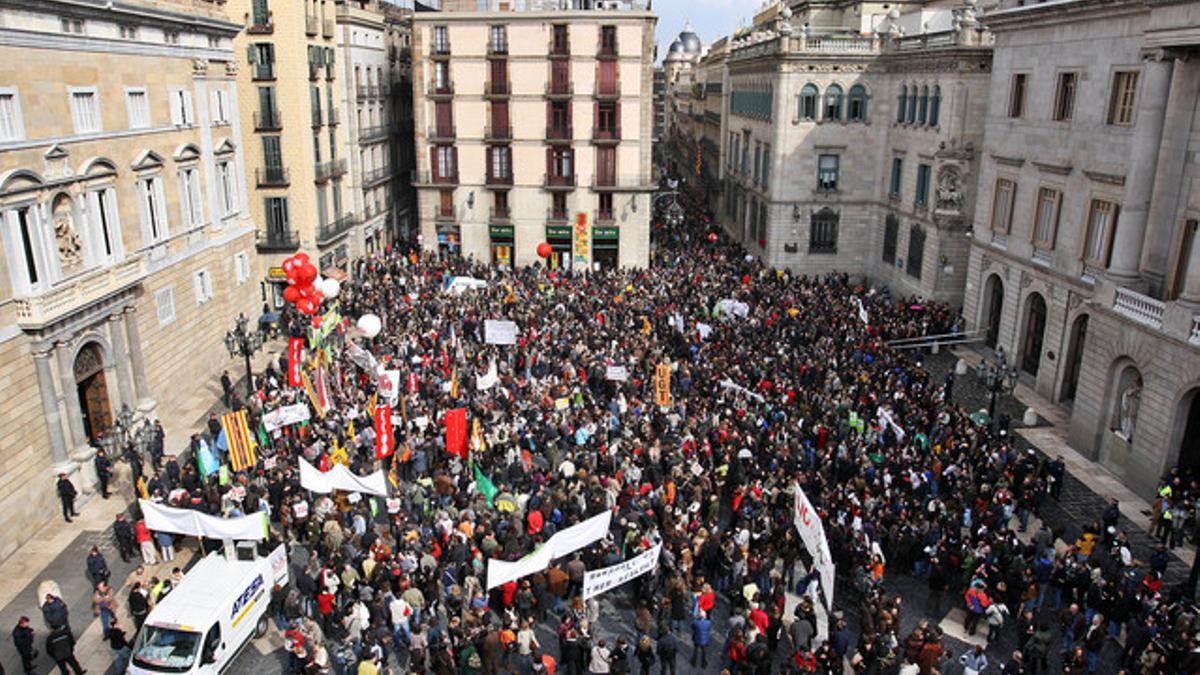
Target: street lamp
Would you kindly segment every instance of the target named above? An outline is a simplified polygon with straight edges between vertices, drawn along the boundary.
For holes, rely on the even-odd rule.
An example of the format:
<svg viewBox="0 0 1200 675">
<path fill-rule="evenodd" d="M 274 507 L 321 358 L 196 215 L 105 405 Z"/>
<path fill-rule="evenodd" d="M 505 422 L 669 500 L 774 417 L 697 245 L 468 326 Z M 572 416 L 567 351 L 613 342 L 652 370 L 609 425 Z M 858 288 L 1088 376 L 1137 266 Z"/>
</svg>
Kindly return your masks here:
<svg viewBox="0 0 1200 675">
<path fill-rule="evenodd" d="M 122 404 L 122 408 L 117 414 L 108 433 L 104 434 L 98 441 L 109 457 L 115 457 L 126 450 L 127 445 L 131 440 L 131 433 L 133 429 L 134 414 L 129 408 L 127 404 Z"/>
<path fill-rule="evenodd" d="M 1006 355 L 1002 347 L 998 347 L 994 355 L 994 361 L 990 362 L 985 356 L 976 367 L 976 373 L 990 395 L 988 414 L 994 428 L 997 400 L 998 395 L 1010 395 L 1016 387 L 1019 377 L 1019 370 L 1014 366 L 1009 366 Z"/>
<path fill-rule="evenodd" d="M 250 329 L 246 317 L 240 313 L 234 328 L 226 333 L 225 344 L 232 359 L 240 355 L 244 358 L 246 368 L 248 396 L 253 396 L 253 381 L 251 363 L 251 356 L 263 346 L 264 338 L 262 331 L 258 329 Z"/>
</svg>

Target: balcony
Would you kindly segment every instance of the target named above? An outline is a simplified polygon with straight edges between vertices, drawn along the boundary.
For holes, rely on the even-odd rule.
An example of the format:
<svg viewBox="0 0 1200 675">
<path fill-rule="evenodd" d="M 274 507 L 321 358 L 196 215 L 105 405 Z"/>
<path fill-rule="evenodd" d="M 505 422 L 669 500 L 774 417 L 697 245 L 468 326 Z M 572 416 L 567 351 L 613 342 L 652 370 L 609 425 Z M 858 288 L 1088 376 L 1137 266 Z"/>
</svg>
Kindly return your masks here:
<svg viewBox="0 0 1200 675">
<path fill-rule="evenodd" d="M 387 125 L 377 125 L 375 126 L 360 128 L 358 142 L 363 145 L 370 144 L 387 140 L 391 134 L 391 128 Z"/>
<path fill-rule="evenodd" d="M 286 187 L 290 185 L 290 174 L 287 168 L 279 166 L 268 166 L 255 170 L 256 183 L 258 188 L 273 187 Z"/>
<path fill-rule="evenodd" d="M 268 63 L 258 63 L 254 64 L 254 69 L 252 75 L 252 81 L 272 81 L 276 79 L 274 64 L 272 61 Z"/>
<path fill-rule="evenodd" d="M 444 41 L 435 41 L 431 44 L 429 56 L 434 59 L 447 59 L 450 55 L 451 51 L 449 42 Z"/>
<path fill-rule="evenodd" d="M 323 162 L 314 164 L 315 178 L 315 182 L 320 183 L 324 183 L 331 179 L 339 177 L 346 173 L 346 160 L 340 159 Z"/>
<path fill-rule="evenodd" d="M 493 81 L 485 82 L 484 98 L 489 100 L 498 99 L 507 99 L 511 94 L 511 88 L 508 80 L 500 81 Z"/>
<path fill-rule="evenodd" d="M 430 187 L 453 186 L 458 184 L 459 178 L 457 169 L 450 174 L 446 175 L 439 174 L 435 174 L 429 171 L 421 171 L 415 173 L 414 187 Z"/>
<path fill-rule="evenodd" d="M 554 60 L 565 59 L 569 59 L 571 54 L 569 40 L 556 41 L 552 38 L 548 47 L 548 54 L 549 58 Z"/>
<path fill-rule="evenodd" d="M 392 178 L 393 172 L 391 166 L 384 166 L 364 173 L 362 181 L 362 189 L 370 189 L 388 181 Z"/>
<path fill-rule="evenodd" d="M 510 171 L 507 175 L 502 175 L 498 176 L 494 175 L 487 175 L 485 181 L 486 186 L 493 187 L 507 188 L 513 186 L 513 177 Z"/>
<path fill-rule="evenodd" d="M 615 220 L 613 210 L 598 210 L 594 212 L 594 223 L 612 224 Z"/>
<path fill-rule="evenodd" d="M 452 125 L 436 125 L 428 129 L 427 136 L 429 143 L 444 143 L 453 142 L 456 138 L 456 126 Z"/>
<path fill-rule="evenodd" d="M 432 210 L 433 212 L 432 218 L 436 221 L 445 223 L 454 222 L 456 218 L 453 208 L 444 210 L 439 205 L 435 205 Z"/>
<path fill-rule="evenodd" d="M 636 175 L 624 176 L 616 176 L 597 173 L 592 176 L 592 190 L 607 192 L 645 192 L 655 190 L 657 186 L 654 181 L 649 178 L 643 178 Z"/>
<path fill-rule="evenodd" d="M 330 19 L 325 19 L 322 23 L 322 34 L 324 38 L 333 38 L 335 33 L 334 28 L 334 21 Z"/>
<path fill-rule="evenodd" d="M 445 82 L 439 84 L 431 80 L 428 87 L 427 95 L 430 99 L 437 100 L 447 100 L 453 97 L 455 90 L 453 81 Z"/>
<path fill-rule="evenodd" d="M 561 190 L 565 191 L 574 190 L 576 183 L 576 177 L 574 174 L 565 176 L 554 175 L 550 174 L 544 174 L 543 185 L 546 190 L 557 191 Z"/>
<path fill-rule="evenodd" d="M 508 54 L 508 45 L 506 40 L 495 40 L 489 39 L 487 48 L 489 55 L 498 56 L 503 56 Z"/>
<path fill-rule="evenodd" d="M 282 127 L 281 115 L 277 109 L 269 109 L 264 111 L 256 111 L 253 115 L 254 127 L 256 131 L 279 131 Z"/>
<path fill-rule="evenodd" d="M 573 137 L 573 128 L 569 125 L 565 126 L 557 125 L 551 125 L 546 128 L 546 141 L 552 143 L 570 142 Z"/>
<path fill-rule="evenodd" d="M 554 223 L 567 223 L 570 219 L 569 211 L 565 209 L 558 210 L 553 208 L 547 209 L 547 221 Z"/>
<path fill-rule="evenodd" d="M 48 291 L 33 297 L 14 299 L 16 322 L 21 328 L 33 328 L 50 323 L 76 309 L 137 283 L 145 274 L 143 256 L 134 255 L 129 258 L 112 266 L 89 271 L 59 282 Z"/>
<path fill-rule="evenodd" d="M 732 48 L 729 56 L 730 60 L 741 60 L 779 54 L 810 54 L 874 55 L 883 52 L 885 40 L 878 35 L 870 36 L 829 34 L 821 35 L 803 33 L 798 35 L 782 36 Z M 902 40 L 901 42 L 918 43 L 924 41 L 922 48 L 930 45 L 929 33 Z M 904 49 L 904 44 L 897 44 L 897 49 Z"/>
<path fill-rule="evenodd" d="M 256 249 L 261 253 L 286 252 L 295 252 L 300 246 L 299 233 L 289 230 L 283 231 L 272 230 L 262 231 L 256 231 Z"/>
<path fill-rule="evenodd" d="M 592 143 L 600 145 L 615 144 L 621 140 L 621 128 L 617 126 L 605 129 L 605 128 L 594 127 L 592 131 Z"/>
<path fill-rule="evenodd" d="M 545 85 L 545 97 L 551 100 L 559 100 L 571 98 L 574 94 L 574 83 L 571 81 L 552 80 Z"/>
<path fill-rule="evenodd" d="M 381 87 L 378 85 L 365 85 L 357 87 L 356 91 L 356 99 L 361 102 L 380 98 L 381 94 Z"/>
<path fill-rule="evenodd" d="M 1165 307 L 1165 302 L 1141 294 L 1129 289 L 1118 287 L 1116 291 L 1112 309 L 1118 313 L 1124 315 L 1133 320 L 1155 329 L 1162 329 Z"/>
<path fill-rule="evenodd" d="M 317 36 L 319 29 L 319 19 L 315 16 L 306 15 L 305 20 L 305 31 L 307 36 Z"/>
<path fill-rule="evenodd" d="M 511 209 L 508 207 L 492 207 L 489 211 L 489 219 L 492 221 L 507 221 L 511 220 Z"/>
<path fill-rule="evenodd" d="M 620 86 L 619 82 L 596 82 L 593 94 L 594 98 L 598 100 L 617 100 L 620 96 Z"/>
<path fill-rule="evenodd" d="M 485 127 L 484 137 L 486 142 L 507 142 L 512 140 L 512 130 L 509 125 L 495 126 L 489 125 Z"/>
<path fill-rule="evenodd" d="M 323 246 L 342 236 L 357 224 L 358 221 L 353 213 L 346 213 L 327 224 L 318 227 L 316 239 L 318 245 Z"/>
<path fill-rule="evenodd" d="M 252 16 L 247 13 L 246 33 L 252 35 L 270 35 L 274 33 L 273 12 L 268 11 L 266 16 Z"/>
<path fill-rule="evenodd" d="M 615 42 L 604 42 L 602 41 L 595 57 L 599 60 L 615 60 L 619 55 L 617 46 Z"/>
</svg>

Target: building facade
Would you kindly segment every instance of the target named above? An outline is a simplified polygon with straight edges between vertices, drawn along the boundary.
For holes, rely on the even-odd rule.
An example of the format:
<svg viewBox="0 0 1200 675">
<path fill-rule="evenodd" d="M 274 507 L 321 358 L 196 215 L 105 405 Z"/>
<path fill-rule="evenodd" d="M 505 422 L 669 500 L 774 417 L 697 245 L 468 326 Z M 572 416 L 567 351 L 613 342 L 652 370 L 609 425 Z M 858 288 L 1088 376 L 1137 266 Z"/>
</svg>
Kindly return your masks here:
<svg viewBox="0 0 1200 675">
<path fill-rule="evenodd" d="M 1076 2 L 1006 6 L 985 16 L 995 36 L 994 69 L 982 149 L 964 311 L 969 324 L 986 332 L 986 345 L 1003 348 L 1037 392 L 1071 410 L 1070 445 L 1112 470 L 1147 497 L 1161 475 L 1177 466 L 1194 475 L 1200 464 L 1200 247 L 1195 240 L 1200 213 L 1200 60 L 1200 7 L 1195 3 L 1080 0 Z"/>
<path fill-rule="evenodd" d="M 505 266 L 537 262 L 537 244 L 550 243 L 552 267 L 648 266 L 653 124 L 652 60 L 656 16 L 629 3 L 616 3 L 621 9 L 550 9 L 546 11 L 512 11 L 498 3 L 488 11 L 449 11 L 415 14 L 413 32 L 414 108 L 421 245 L 445 255 L 463 255 Z"/>
<path fill-rule="evenodd" d="M 222 339 L 240 312 L 256 318 L 258 294 L 250 292 L 255 274 L 254 231 L 248 210 L 234 39 L 242 25 L 229 21 L 220 3 L 162 0 L 113 4 L 47 1 L 0 3 L 0 52 L 9 54 L 0 70 L 0 241 L 4 254 L 0 282 L 0 378 L 13 394 L 0 412 L 0 515 L 0 558 L 10 554 L 56 512 L 55 474 L 64 472 L 85 492 L 94 489 L 93 448 L 125 407 L 139 417 L 166 416 L 193 393 L 190 383 L 211 381 L 214 365 L 228 358 Z"/>
</svg>

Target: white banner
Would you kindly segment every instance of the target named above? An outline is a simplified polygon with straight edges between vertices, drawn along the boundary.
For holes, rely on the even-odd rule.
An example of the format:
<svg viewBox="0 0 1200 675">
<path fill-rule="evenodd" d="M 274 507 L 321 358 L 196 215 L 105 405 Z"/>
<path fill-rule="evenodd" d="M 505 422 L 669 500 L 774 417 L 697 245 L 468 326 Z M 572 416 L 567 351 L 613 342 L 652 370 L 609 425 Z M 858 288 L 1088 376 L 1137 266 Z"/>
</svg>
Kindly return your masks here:
<svg viewBox="0 0 1200 675">
<path fill-rule="evenodd" d="M 386 477 L 382 469 L 362 478 L 354 474 L 345 465 L 337 464 L 327 472 L 322 472 L 302 458 L 299 458 L 301 484 L 303 488 L 318 493 L 325 494 L 338 490 L 356 493 L 364 493 L 387 497 Z"/>
<path fill-rule="evenodd" d="M 466 276 L 452 276 L 446 281 L 444 291 L 456 294 L 461 294 L 468 290 L 486 288 L 488 284 L 486 281 Z"/>
<path fill-rule="evenodd" d="M 506 320 L 485 320 L 485 341 L 487 344 L 508 345 L 515 345 L 517 338 L 517 327 L 515 322 Z"/>
<path fill-rule="evenodd" d="M 631 559 L 615 565 L 597 570 L 585 572 L 582 594 L 585 601 L 623 584 L 654 569 L 658 563 L 663 545 L 659 544 Z"/>
<path fill-rule="evenodd" d="M 269 433 L 286 426 L 309 420 L 311 414 L 307 403 L 297 403 L 289 406 L 283 406 L 263 415 L 262 419 L 265 429 Z"/>
<path fill-rule="evenodd" d="M 147 526 L 150 530 L 217 539 L 250 540 L 261 540 L 266 538 L 268 525 L 265 511 L 237 518 L 223 518 L 209 515 L 188 509 L 171 507 L 146 500 L 138 500 Z"/>
<path fill-rule="evenodd" d="M 602 513 L 555 533 L 551 538 L 532 553 L 514 563 L 492 559 L 488 561 L 488 590 L 512 580 L 546 569 L 552 560 L 563 557 L 598 541 L 607 535 L 613 513 L 607 510 Z"/>
<path fill-rule="evenodd" d="M 496 362 L 493 360 L 490 364 L 489 369 L 487 373 L 478 377 L 476 383 L 477 390 L 485 390 L 489 389 L 497 384 L 498 378 Z"/>
<path fill-rule="evenodd" d="M 547 568 L 553 558 L 553 549 L 549 541 L 538 548 L 534 552 L 515 562 L 509 562 L 492 559 L 488 561 L 487 576 L 487 591 L 530 574 L 534 574 Z"/>
<path fill-rule="evenodd" d="M 827 607 L 833 609 L 834 578 L 835 571 L 823 525 L 818 514 L 798 484 L 795 484 L 795 505 L 794 524 L 819 573 Z"/>
<path fill-rule="evenodd" d="M 730 299 L 722 299 L 716 305 L 716 309 L 719 314 L 723 316 L 728 315 L 732 315 L 743 318 L 747 317 L 749 312 L 749 307 L 746 303 Z"/>
<path fill-rule="evenodd" d="M 390 405 L 395 406 L 400 392 L 401 380 L 400 370 L 395 370 L 384 370 L 380 373 L 378 381 L 378 389 L 381 396 L 385 398 Z"/>
<path fill-rule="evenodd" d="M 628 372 L 626 366 L 608 366 L 606 369 L 606 379 L 612 381 L 628 381 Z"/>
<path fill-rule="evenodd" d="M 701 340 L 707 340 L 713 329 L 711 325 L 697 321 L 696 328 L 697 332 Z"/>
</svg>

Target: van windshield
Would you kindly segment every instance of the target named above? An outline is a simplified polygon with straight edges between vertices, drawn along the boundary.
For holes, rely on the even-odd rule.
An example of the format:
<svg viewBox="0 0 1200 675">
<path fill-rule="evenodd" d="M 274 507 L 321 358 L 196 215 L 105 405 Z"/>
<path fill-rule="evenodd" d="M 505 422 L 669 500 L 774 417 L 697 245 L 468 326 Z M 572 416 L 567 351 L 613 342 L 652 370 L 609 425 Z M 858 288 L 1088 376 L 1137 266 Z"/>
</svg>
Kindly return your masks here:
<svg viewBox="0 0 1200 675">
<path fill-rule="evenodd" d="M 146 624 L 139 633 L 133 652 L 133 663 L 139 667 L 160 672 L 187 672 L 196 660 L 201 639 L 200 633 L 150 625 Z"/>
</svg>

